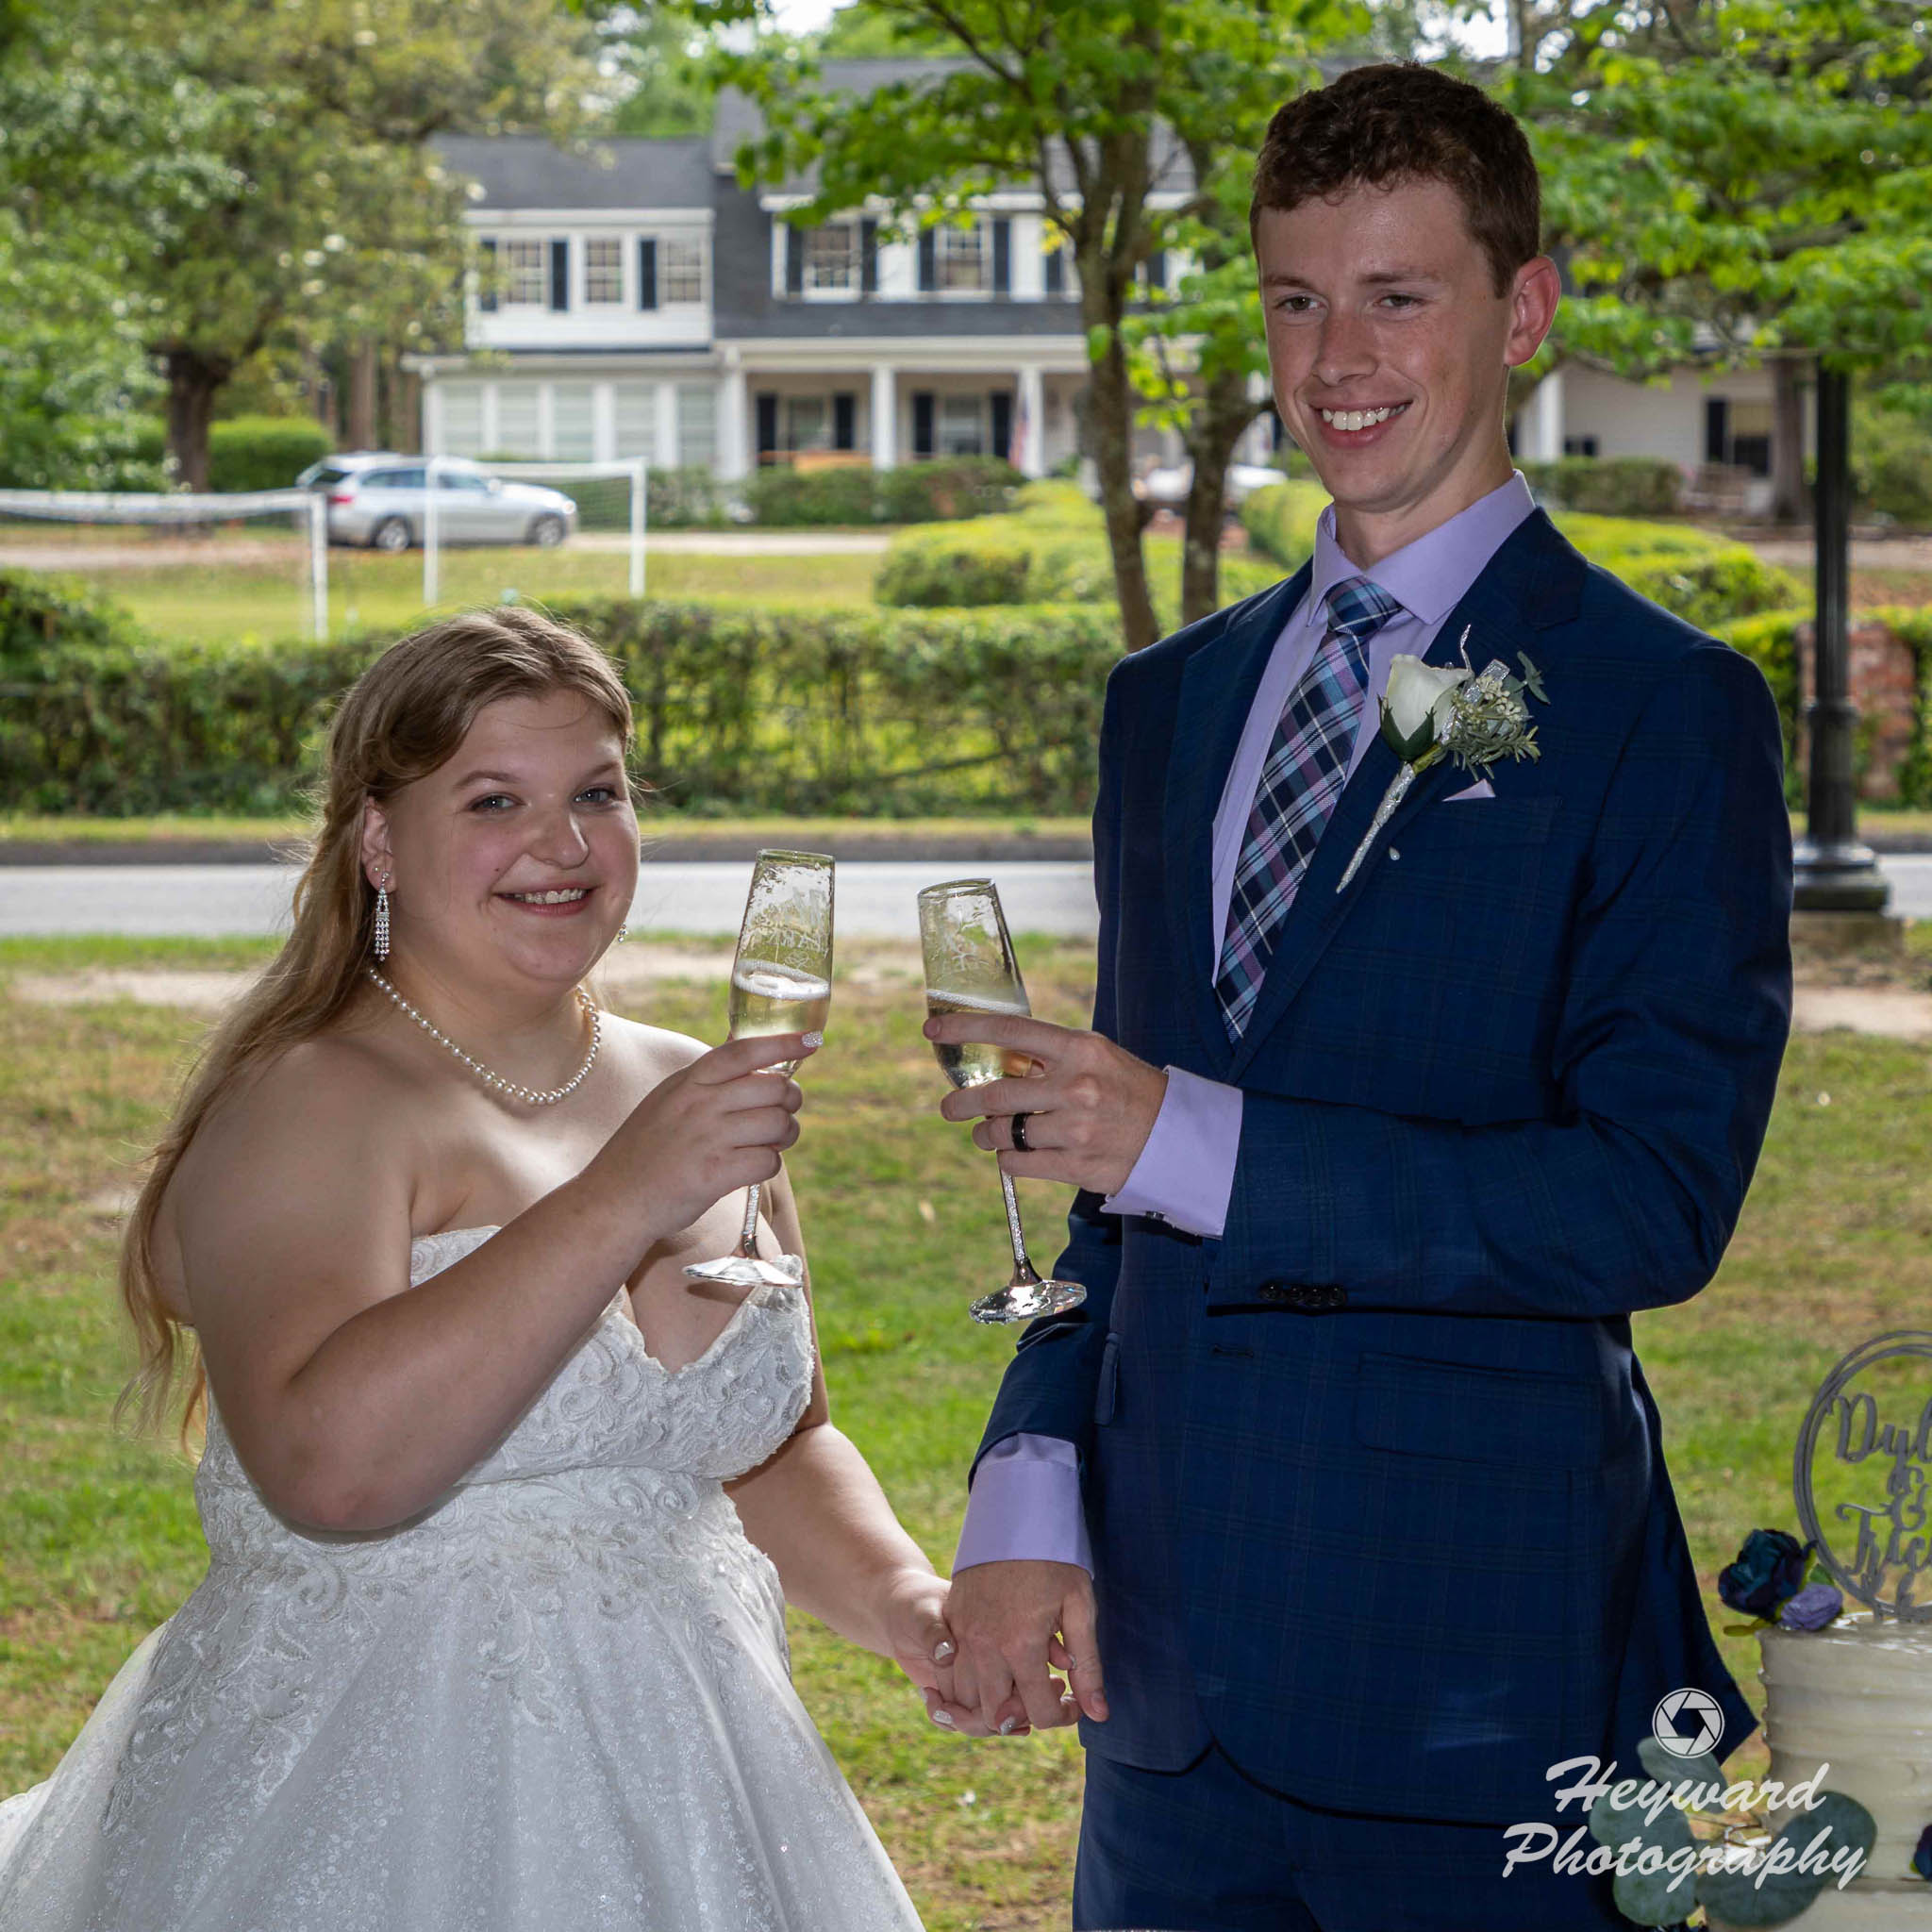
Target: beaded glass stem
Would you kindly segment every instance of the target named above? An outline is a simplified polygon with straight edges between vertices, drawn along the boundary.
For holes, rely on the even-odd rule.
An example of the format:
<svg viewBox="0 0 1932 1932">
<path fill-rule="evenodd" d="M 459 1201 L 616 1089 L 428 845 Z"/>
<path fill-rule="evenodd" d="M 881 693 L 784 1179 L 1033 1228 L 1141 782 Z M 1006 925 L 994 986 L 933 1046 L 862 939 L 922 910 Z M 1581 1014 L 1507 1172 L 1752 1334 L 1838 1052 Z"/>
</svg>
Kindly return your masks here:
<svg viewBox="0 0 1932 1932">
<path fill-rule="evenodd" d="M 369 977 L 408 1015 L 492 1089 L 532 1106 L 552 1106 L 568 1097 L 587 1077 L 597 1058 L 601 1039 L 601 1012 L 581 988 L 575 995 L 591 1022 L 591 1043 L 586 1058 L 575 1075 L 566 1084 L 554 1090 L 539 1091 L 507 1079 L 477 1061 L 430 1022 L 373 967 L 364 967 Z"/>
</svg>

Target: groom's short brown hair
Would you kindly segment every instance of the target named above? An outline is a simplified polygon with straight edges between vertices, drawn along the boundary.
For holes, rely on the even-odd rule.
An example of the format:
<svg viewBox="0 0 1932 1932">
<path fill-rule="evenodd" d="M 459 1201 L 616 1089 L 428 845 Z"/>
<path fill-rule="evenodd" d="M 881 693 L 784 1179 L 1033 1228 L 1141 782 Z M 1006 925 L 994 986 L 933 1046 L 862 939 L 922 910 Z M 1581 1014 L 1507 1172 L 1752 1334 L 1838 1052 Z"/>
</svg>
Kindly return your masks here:
<svg viewBox="0 0 1932 1932">
<path fill-rule="evenodd" d="M 1308 199 L 1329 197 L 1359 185 L 1390 187 L 1411 181 L 1440 180 L 1457 192 L 1470 231 L 1487 254 L 1497 294 L 1506 292 L 1516 271 L 1541 252 L 1540 181 L 1526 138 L 1515 118 L 1475 87 L 1427 66 L 1406 62 L 1359 67 L 1283 105 L 1272 118 L 1257 158 L 1250 214 L 1251 235 L 1263 209 L 1291 210 Z"/>
</svg>

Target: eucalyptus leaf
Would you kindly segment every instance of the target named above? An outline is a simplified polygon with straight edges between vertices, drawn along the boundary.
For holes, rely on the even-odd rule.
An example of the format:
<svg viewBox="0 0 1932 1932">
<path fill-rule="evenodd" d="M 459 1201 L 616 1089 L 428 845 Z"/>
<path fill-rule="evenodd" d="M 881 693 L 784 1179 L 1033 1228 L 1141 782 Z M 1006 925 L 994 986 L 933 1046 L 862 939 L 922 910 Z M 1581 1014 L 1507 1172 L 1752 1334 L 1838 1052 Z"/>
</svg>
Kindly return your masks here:
<svg viewBox="0 0 1932 1932">
<path fill-rule="evenodd" d="M 1706 1752 L 1688 1758 L 1670 1753 L 1655 1738 L 1646 1738 L 1640 1742 L 1637 1753 L 1644 1769 L 1655 1780 L 1674 1786 L 1688 1785 L 1694 1788 L 1714 1785 L 1721 1790 L 1725 1787 L 1725 1776 L 1717 1759 Z"/>
<path fill-rule="evenodd" d="M 1605 1798 L 1594 1802 L 1587 1815 L 1591 1834 L 1602 1843 L 1613 1849 L 1632 1840 L 1657 1848 L 1667 1856 L 1694 1841 L 1683 1813 L 1674 1807 L 1668 1807 L 1652 1822 L 1638 1803 L 1619 1811 Z M 1688 1901 L 1680 1897 L 1680 1904 L 1688 1907 Z"/>
<path fill-rule="evenodd" d="M 1755 1874 L 1746 1872 L 1705 1872 L 1698 1876 L 1697 1901 L 1728 1925 L 1743 1929 L 1781 1925 L 1807 1909 L 1829 1883 L 1835 1885 L 1841 1874 L 1826 1871 L 1799 1872 L 1788 1869 L 1757 1881 Z M 1821 1832 L 1829 1834 L 1818 1856 L 1827 1862 L 1848 1846 L 1857 1848 L 1868 1859 L 1876 1835 L 1875 1824 L 1866 1807 L 1841 1792 L 1825 1791 L 1814 1808 L 1797 1812 L 1779 1833 L 1775 1842 L 1788 1844 L 1802 1856 Z"/>
<path fill-rule="evenodd" d="M 1694 1879 L 1667 1870 L 1645 1873 L 1621 1872 L 1614 1880 L 1613 1894 L 1618 1910 L 1627 1919 L 1640 1925 L 1657 1927 L 1677 1925 L 1695 1904 Z"/>
</svg>

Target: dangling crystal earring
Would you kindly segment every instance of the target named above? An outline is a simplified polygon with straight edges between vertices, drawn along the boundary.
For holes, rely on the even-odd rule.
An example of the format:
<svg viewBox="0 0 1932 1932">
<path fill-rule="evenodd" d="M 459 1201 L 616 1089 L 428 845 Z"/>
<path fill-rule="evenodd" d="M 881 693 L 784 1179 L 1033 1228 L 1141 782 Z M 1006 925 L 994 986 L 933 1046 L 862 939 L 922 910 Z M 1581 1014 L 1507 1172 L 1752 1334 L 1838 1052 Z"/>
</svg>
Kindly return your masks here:
<svg viewBox="0 0 1932 1932">
<path fill-rule="evenodd" d="M 622 943 L 626 941 L 628 933 L 627 922 L 621 924 L 615 937 L 615 943 Z"/>
<path fill-rule="evenodd" d="M 390 911 L 388 885 L 391 874 L 385 874 L 378 888 L 374 927 L 374 953 L 378 961 L 386 960 L 390 951 Z"/>
</svg>

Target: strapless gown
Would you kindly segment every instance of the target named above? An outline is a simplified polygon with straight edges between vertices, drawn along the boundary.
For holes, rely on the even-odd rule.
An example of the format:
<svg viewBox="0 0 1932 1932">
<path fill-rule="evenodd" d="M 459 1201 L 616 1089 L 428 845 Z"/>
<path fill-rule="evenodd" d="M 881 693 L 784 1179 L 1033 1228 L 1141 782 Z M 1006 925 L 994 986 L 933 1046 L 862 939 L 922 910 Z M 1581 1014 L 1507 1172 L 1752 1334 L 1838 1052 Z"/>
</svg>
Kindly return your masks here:
<svg viewBox="0 0 1932 1932">
<path fill-rule="evenodd" d="M 788 1437 L 808 1399 L 813 1359 L 803 1295 L 788 1287 L 746 1300 L 705 1356 L 672 1373 L 652 1357 L 620 1297 L 499 1446 L 422 1517 L 375 1536 L 298 1531 L 266 1507 L 213 1413 L 194 1486 L 211 1567 L 182 1608 L 138 1647 L 48 1782 L 0 1806 L 0 1932 L 918 1932 L 908 1895 L 790 1683 L 781 1596 L 774 1567 L 746 1539 L 722 1482 L 758 1465 Z M 496 1230 L 475 1227 L 414 1241 L 413 1282 L 455 1263 Z"/>
</svg>

